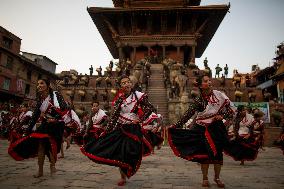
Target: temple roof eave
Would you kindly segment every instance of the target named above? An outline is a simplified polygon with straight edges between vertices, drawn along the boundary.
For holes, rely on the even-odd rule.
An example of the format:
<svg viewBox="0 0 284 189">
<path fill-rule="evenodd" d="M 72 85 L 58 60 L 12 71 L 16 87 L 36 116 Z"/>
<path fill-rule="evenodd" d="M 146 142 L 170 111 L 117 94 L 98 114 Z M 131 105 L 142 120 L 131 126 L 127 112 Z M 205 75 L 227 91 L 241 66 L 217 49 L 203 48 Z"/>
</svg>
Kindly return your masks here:
<svg viewBox="0 0 284 189">
<path fill-rule="evenodd" d="M 118 50 L 116 46 L 116 44 L 111 34 L 111 33 L 108 28 L 103 21 L 103 19 L 99 16 L 101 15 L 95 16 L 91 16 L 93 15 L 89 12 L 90 15 L 94 23 L 97 27 L 98 30 L 103 38 L 104 41 L 113 57 L 113 58 L 117 59 L 118 57 Z M 87 10 L 89 11 L 89 7 Z"/>
<path fill-rule="evenodd" d="M 145 7 L 131 8 L 115 7 L 117 8 L 109 7 L 90 7 L 87 9 L 89 13 L 97 13 L 116 12 L 127 12 L 132 11 L 130 12 L 137 11 L 173 11 L 177 10 L 182 11 L 182 10 L 201 11 L 213 11 L 224 10 L 228 11 L 230 6 L 225 4 L 221 4 L 223 5 L 213 5 L 199 6 L 181 7 Z"/>
<path fill-rule="evenodd" d="M 91 7 L 87 9 L 90 15 L 99 31 L 110 51 L 113 57 L 114 58 L 118 58 L 118 48 L 116 45 L 119 41 L 116 37 L 112 35 L 110 31 L 102 19 L 104 15 L 107 15 L 113 13 L 133 12 L 146 11 L 154 12 L 159 11 L 172 11 L 170 12 L 176 11 L 183 12 L 183 11 L 187 12 L 189 11 L 194 14 L 202 14 L 209 13 L 209 21 L 204 31 L 197 40 L 196 56 L 197 58 L 201 57 L 206 48 L 213 37 L 219 26 L 229 9 L 229 5 L 211 5 L 207 6 L 202 6 L 180 7 L 162 7 L 140 8 L 111 8 L 95 7 Z M 125 36 L 117 36 L 122 38 Z"/>
<path fill-rule="evenodd" d="M 143 46 L 147 46 L 156 45 L 165 46 L 174 45 L 179 46 L 183 45 L 196 46 L 195 40 L 195 36 L 193 35 L 182 35 L 184 36 L 178 35 L 152 35 L 148 36 L 142 35 L 140 36 L 121 36 L 119 40 L 121 45 L 126 46 L 136 46 L 134 47 Z"/>
</svg>

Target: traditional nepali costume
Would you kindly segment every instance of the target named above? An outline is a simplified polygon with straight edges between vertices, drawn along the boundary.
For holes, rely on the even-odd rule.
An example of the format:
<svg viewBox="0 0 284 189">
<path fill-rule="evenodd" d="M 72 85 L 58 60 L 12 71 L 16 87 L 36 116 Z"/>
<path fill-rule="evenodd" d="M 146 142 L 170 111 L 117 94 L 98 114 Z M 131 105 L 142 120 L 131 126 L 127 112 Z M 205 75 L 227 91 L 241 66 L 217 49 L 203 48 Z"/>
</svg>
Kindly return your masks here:
<svg viewBox="0 0 284 189">
<path fill-rule="evenodd" d="M 142 112 L 140 111 L 143 110 L 143 114 L 140 118 L 142 121 L 155 111 L 154 107 L 150 104 L 145 94 L 137 91 L 130 94 L 126 99 L 120 97 L 115 101 L 114 106 L 114 111 L 106 128 L 106 134 L 98 138 L 97 140 L 89 142 L 89 143 L 81 147 L 81 152 L 93 161 L 97 163 L 120 167 L 124 174 L 129 178 L 135 174 L 139 168 L 141 163 L 142 157 L 146 150 L 150 153 L 151 151 L 151 146 L 148 141 L 144 138 L 142 133 L 140 124 L 134 124 L 133 121 L 135 120 L 139 120 L 138 112 Z"/>
<path fill-rule="evenodd" d="M 83 122 L 85 121 L 81 121 L 81 125 L 79 129 L 76 133 L 74 133 L 72 137 L 74 141 L 77 145 L 81 146 L 85 143 L 84 140 L 84 135 L 86 131 L 87 126 L 89 121 Z"/>
<path fill-rule="evenodd" d="M 142 129 L 144 137 L 149 141 L 152 146 L 153 147 L 161 145 L 164 140 L 161 136 L 160 132 L 159 134 L 158 132 L 160 125 L 160 118 L 156 113 L 152 113 L 142 124 Z"/>
<path fill-rule="evenodd" d="M 57 155 L 60 151 L 61 146 L 64 127 L 64 121 L 62 117 L 67 113 L 66 104 L 61 94 L 56 91 L 51 92 L 46 99 L 42 101 L 39 100 L 34 111 L 31 119 L 28 125 L 28 130 L 30 134 L 21 138 L 10 144 L 8 152 L 14 159 L 18 161 L 32 157 L 37 156 L 39 142 L 43 143 L 45 147 L 45 153 L 50 159 L 50 152 L 54 159 L 57 160 Z M 47 119 L 49 118 L 53 118 L 57 121 L 53 122 L 48 122 Z M 40 118 L 42 112 L 46 116 Z M 41 119 L 39 124 L 36 124 L 39 118 Z"/>
<path fill-rule="evenodd" d="M 11 144 L 12 143 L 22 137 L 23 133 L 23 131 L 22 127 L 25 126 L 23 127 L 27 126 L 32 117 L 33 112 L 32 111 L 28 111 L 26 112 L 22 112 L 18 117 L 18 119 L 14 119 L 13 123 L 10 123 L 12 126 L 9 139 L 10 139 Z"/>
<path fill-rule="evenodd" d="M 217 121 L 213 118 L 217 115 L 222 115 L 225 120 L 232 119 L 235 113 L 235 108 L 226 95 L 218 91 L 213 90 L 211 95 L 204 97 L 198 96 L 193 102 L 189 104 L 189 108 L 181 119 L 175 124 L 173 128 L 168 128 L 168 138 L 169 144 L 173 151 L 176 156 L 186 159 L 186 160 L 198 162 L 204 164 L 223 164 L 223 156 L 222 152 L 228 143 L 227 133 L 223 121 Z M 195 122 L 189 129 L 180 129 L 197 111 L 198 113 Z"/>
<path fill-rule="evenodd" d="M 107 123 L 107 119 L 108 117 L 105 112 L 101 109 L 99 109 L 97 113 L 94 115 L 92 115 L 88 125 L 87 126 L 86 132 L 88 135 L 84 142 L 87 143 L 91 140 L 97 140 L 101 134 L 105 131 L 105 127 Z"/>
<path fill-rule="evenodd" d="M 70 137 L 69 136 L 74 134 L 80 129 L 81 125 L 81 124 L 80 120 L 78 116 L 74 110 L 70 109 L 71 110 L 68 110 L 66 114 L 63 116 L 63 120 L 65 124 L 64 131 L 64 136 L 63 134 L 64 138 Z"/>
<path fill-rule="evenodd" d="M 274 144 L 280 148 L 281 148 L 283 154 L 284 156 L 284 126 L 283 128 L 282 126 L 280 135 L 277 141 L 276 140 Z"/>
<path fill-rule="evenodd" d="M 253 131 L 255 122 L 253 116 L 250 114 L 246 113 L 245 117 L 238 123 L 236 125 L 237 127 L 233 129 L 236 130 L 238 135 L 235 139 L 230 141 L 230 149 L 225 151 L 226 154 L 233 157 L 235 161 L 251 161 L 256 159 L 258 152 L 258 150 L 260 146 L 253 136 Z M 250 137 L 246 138 L 244 138 L 248 136 Z"/>
<path fill-rule="evenodd" d="M 256 121 L 256 119 L 253 123 L 253 128 L 254 126 L 253 132 L 253 136 L 255 139 L 259 147 L 263 147 L 264 141 L 264 121 L 262 120 Z"/>
<path fill-rule="evenodd" d="M 10 113 L 6 112 L 8 113 L 6 113 L 2 116 L 1 114 L 2 119 L 0 129 L 0 139 L 7 140 L 9 138 L 10 128 L 10 122 L 11 118 L 10 117 Z"/>
</svg>

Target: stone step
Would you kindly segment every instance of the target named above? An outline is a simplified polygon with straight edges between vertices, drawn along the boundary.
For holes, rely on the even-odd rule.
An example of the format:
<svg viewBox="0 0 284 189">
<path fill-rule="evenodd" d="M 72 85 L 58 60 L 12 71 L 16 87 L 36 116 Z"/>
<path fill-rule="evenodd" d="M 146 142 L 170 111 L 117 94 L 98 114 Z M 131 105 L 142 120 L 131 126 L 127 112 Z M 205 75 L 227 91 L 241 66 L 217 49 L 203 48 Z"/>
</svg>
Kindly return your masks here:
<svg viewBox="0 0 284 189">
<path fill-rule="evenodd" d="M 166 122 L 168 122 L 168 99 L 167 90 L 164 86 L 163 66 L 162 64 L 161 64 L 152 64 L 150 69 L 151 71 L 151 75 L 149 81 L 149 86 L 147 91 L 148 97 L 149 95 L 149 100 L 153 105 L 153 106 L 157 108 L 158 106 L 158 113 L 160 113 L 163 115 L 165 123 Z"/>
<path fill-rule="evenodd" d="M 149 96 L 152 97 L 150 96 L 161 97 L 158 99 L 167 98 L 167 96 L 166 92 L 162 91 L 152 91 L 147 93 L 152 95 L 147 95 Z"/>
<path fill-rule="evenodd" d="M 164 103 L 168 103 L 168 100 L 155 100 L 155 98 L 149 98 L 150 102 L 162 104 Z"/>
<path fill-rule="evenodd" d="M 151 104 L 160 105 L 158 106 L 164 107 L 164 105 L 166 110 L 167 108 L 167 103 L 161 103 L 149 100 L 151 103 Z"/>
<path fill-rule="evenodd" d="M 151 82 L 160 83 L 164 85 L 164 81 L 158 78 L 154 78 L 156 79 L 150 79 L 149 81 L 151 85 L 153 83 Z"/>
<path fill-rule="evenodd" d="M 162 82 L 165 80 L 162 78 L 157 77 L 153 78 L 155 77 L 149 79 L 150 81 L 155 80 Z"/>
<path fill-rule="evenodd" d="M 160 101 L 164 102 L 167 102 L 168 101 L 167 96 L 163 96 L 161 97 L 157 95 L 155 96 L 153 96 L 153 95 L 147 98 L 152 99 L 158 102 L 162 102 Z M 158 97 L 158 98 L 157 99 L 157 97 Z"/>
<path fill-rule="evenodd" d="M 153 79 L 149 80 L 149 82 L 150 86 L 152 83 L 152 87 L 153 85 L 154 87 L 153 82 L 157 84 L 163 84 L 164 86 L 164 81 L 163 81 L 159 79 Z"/>
<path fill-rule="evenodd" d="M 158 88 L 150 87 L 148 89 L 148 93 L 151 92 L 161 92 L 165 93 L 168 91 L 162 87 Z"/>
<path fill-rule="evenodd" d="M 165 93 L 168 91 L 162 88 L 154 89 L 156 88 L 150 88 L 149 86 L 148 91 L 148 93 L 156 92 L 160 92 Z"/>
<path fill-rule="evenodd" d="M 149 86 L 150 87 L 151 87 L 155 88 L 156 86 L 159 87 L 164 87 L 164 83 L 162 82 L 154 81 L 150 81 Z"/>
<path fill-rule="evenodd" d="M 168 102 L 168 100 L 166 96 L 161 97 L 157 96 L 151 96 L 147 98 L 151 99 L 152 101 L 159 102 Z"/>
<path fill-rule="evenodd" d="M 154 104 L 158 105 L 162 107 L 164 107 L 164 109 L 167 109 L 167 103 L 160 103 L 153 101 L 149 101 L 153 104 Z"/>
<path fill-rule="evenodd" d="M 158 83 L 150 82 L 150 86 L 149 84 L 148 89 L 156 89 L 156 88 L 160 90 L 160 89 L 163 90 L 167 90 L 164 88 L 164 84 L 162 83 Z"/>
<path fill-rule="evenodd" d="M 154 80 L 162 82 L 163 84 L 164 80 L 163 78 L 150 78 L 149 81 L 154 81 L 152 80 L 156 81 Z"/>
</svg>

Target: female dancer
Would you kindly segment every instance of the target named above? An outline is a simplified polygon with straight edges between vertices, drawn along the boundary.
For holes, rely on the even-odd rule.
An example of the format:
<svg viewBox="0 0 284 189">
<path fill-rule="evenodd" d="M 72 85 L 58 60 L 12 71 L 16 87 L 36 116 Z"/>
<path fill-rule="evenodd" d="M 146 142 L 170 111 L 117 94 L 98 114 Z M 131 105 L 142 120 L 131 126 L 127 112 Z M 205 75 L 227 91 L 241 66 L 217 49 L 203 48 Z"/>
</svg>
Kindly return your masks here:
<svg viewBox="0 0 284 189">
<path fill-rule="evenodd" d="M 71 137 L 77 133 L 80 130 L 81 126 L 81 122 L 78 116 L 74 110 L 73 110 L 72 106 L 68 106 L 68 110 L 69 109 L 65 115 L 63 116 L 64 124 L 65 122 L 63 137 L 61 147 L 61 156 L 58 157 L 60 158 L 64 158 L 64 152 L 63 143 L 66 142 L 66 150 L 70 148 L 71 144 Z"/>
<path fill-rule="evenodd" d="M 256 142 L 261 149 L 264 150 L 264 121 L 263 122 L 262 118 L 264 114 L 264 113 L 259 110 L 260 111 L 255 112 L 254 115 L 253 132 L 253 136 Z"/>
<path fill-rule="evenodd" d="M 28 125 L 25 129 L 26 134 L 21 138 L 14 142 L 10 144 L 8 152 L 15 160 L 20 161 L 32 157 L 38 156 L 38 173 L 33 177 L 37 178 L 43 176 L 43 167 L 45 156 L 46 154 L 50 161 L 50 169 L 51 175 L 56 172 L 55 163 L 57 159 L 57 155 L 60 151 L 64 126 L 63 115 L 67 113 L 66 105 L 65 101 L 60 93 L 51 89 L 49 80 L 43 79 L 39 79 L 37 86 L 37 103 L 35 108 L 31 119 Z M 39 124 L 35 124 L 38 122 L 39 120 Z"/>
<path fill-rule="evenodd" d="M 126 177 L 130 178 L 132 176 L 136 173 L 140 166 L 143 154 L 146 149 L 144 145 L 147 141 L 143 139 L 140 123 L 146 119 L 151 113 L 155 111 L 154 107 L 148 101 L 146 94 L 132 90 L 132 84 L 130 78 L 124 74 L 119 81 L 121 88 L 121 93 L 118 93 L 118 96 L 114 104 L 114 111 L 106 128 L 106 132 L 101 135 L 96 141 L 92 141 L 85 145 L 81 149 L 82 153 L 95 162 L 119 167 L 121 178 L 118 183 L 119 187 L 126 184 Z"/>
<path fill-rule="evenodd" d="M 95 101 L 92 105 L 92 112 L 83 138 L 85 139 L 84 143 L 88 143 L 90 140 L 95 139 L 95 140 L 98 139 L 102 132 L 103 133 L 105 130 L 105 126 L 107 125 L 107 121 L 108 117 L 105 112 L 101 109 L 99 107 L 99 102 Z"/>
<path fill-rule="evenodd" d="M 86 132 L 87 125 L 89 125 L 90 116 L 88 112 L 83 113 L 80 117 L 81 117 L 80 121 L 81 119 L 81 125 L 80 127 L 74 135 L 72 136 L 74 141 L 77 145 L 81 146 L 85 143 L 84 140 L 84 136 Z"/>
<path fill-rule="evenodd" d="M 162 144 L 164 140 L 159 132 L 160 127 L 161 128 L 160 124 L 161 124 L 160 120 L 161 114 L 159 117 L 157 113 L 152 113 L 142 124 L 142 129 L 144 137 L 145 137 L 152 146 L 153 152 L 154 154 L 154 149 L 156 145 L 159 150 Z"/>
<path fill-rule="evenodd" d="M 23 133 L 22 126 L 27 125 L 29 122 L 32 116 L 32 111 L 29 111 L 28 105 L 27 103 L 23 103 L 19 108 L 19 117 L 18 115 L 12 123 L 9 124 L 13 124 L 9 126 L 11 126 L 10 138 L 9 136 L 10 140 L 11 143 L 17 140 L 22 137 Z"/>
<path fill-rule="evenodd" d="M 230 150 L 226 150 L 225 153 L 230 156 L 231 156 L 237 161 L 241 161 L 240 165 L 244 165 L 244 161 L 254 161 L 257 156 L 259 147 L 258 142 L 256 142 L 254 137 L 253 136 L 254 125 L 257 123 L 252 115 L 248 113 L 243 105 L 239 105 L 237 111 L 237 118 L 235 122 L 234 129 L 234 139 L 230 141 Z"/>
<path fill-rule="evenodd" d="M 168 129 L 168 141 L 175 155 L 190 161 L 200 162 L 201 166 L 201 169 L 203 177 L 202 187 L 210 187 L 208 179 L 208 172 L 209 164 L 214 164 L 214 170 L 215 174 L 214 179 L 218 187 L 222 188 L 226 185 L 220 180 L 221 165 L 223 164 L 223 157 L 222 153 L 224 148 L 228 143 L 225 125 L 222 120 L 227 121 L 233 118 L 235 110 L 235 108 L 232 104 L 227 96 L 219 91 L 211 89 L 211 79 L 206 75 L 200 75 L 196 80 L 196 84 L 199 88 L 201 94 L 194 101 L 189 104 L 189 108 L 180 120 Z M 197 111 L 197 116 L 194 120 L 192 126 L 188 129 L 180 129 Z"/>
</svg>

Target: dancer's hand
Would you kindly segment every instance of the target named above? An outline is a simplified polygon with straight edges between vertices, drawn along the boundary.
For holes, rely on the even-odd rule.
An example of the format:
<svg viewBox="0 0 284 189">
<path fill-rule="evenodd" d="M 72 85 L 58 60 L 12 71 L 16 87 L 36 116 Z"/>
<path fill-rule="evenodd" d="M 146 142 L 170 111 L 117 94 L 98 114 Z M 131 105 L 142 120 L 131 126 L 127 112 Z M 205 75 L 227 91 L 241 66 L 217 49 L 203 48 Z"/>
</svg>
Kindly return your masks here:
<svg viewBox="0 0 284 189">
<path fill-rule="evenodd" d="M 245 136 L 244 139 L 248 139 L 250 136 L 250 134 L 249 134 Z"/>
<path fill-rule="evenodd" d="M 105 131 L 101 133 L 99 137 L 101 137 L 107 134 L 106 133 Z"/>
<path fill-rule="evenodd" d="M 30 130 L 28 125 L 23 125 L 21 128 L 23 132 L 23 137 L 29 135 L 31 132 L 31 130 Z"/>
<path fill-rule="evenodd" d="M 135 124 L 139 124 L 140 122 L 140 120 L 133 120 L 132 123 Z"/>
<path fill-rule="evenodd" d="M 88 134 L 86 132 L 83 136 L 83 140 L 84 139 L 88 137 Z"/>
<path fill-rule="evenodd" d="M 154 133 L 156 133 L 158 130 L 158 128 L 156 127 L 151 131 Z"/>
<path fill-rule="evenodd" d="M 52 123 L 56 122 L 56 119 L 54 118 L 48 118 L 47 121 L 48 123 Z"/>
<path fill-rule="evenodd" d="M 223 116 L 221 115 L 217 115 L 213 118 L 217 121 L 223 120 Z"/>
</svg>

